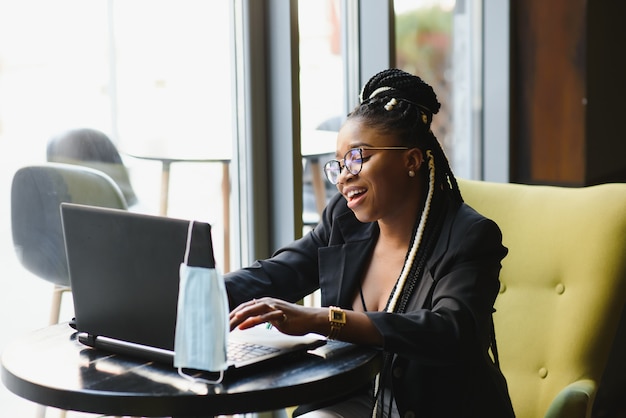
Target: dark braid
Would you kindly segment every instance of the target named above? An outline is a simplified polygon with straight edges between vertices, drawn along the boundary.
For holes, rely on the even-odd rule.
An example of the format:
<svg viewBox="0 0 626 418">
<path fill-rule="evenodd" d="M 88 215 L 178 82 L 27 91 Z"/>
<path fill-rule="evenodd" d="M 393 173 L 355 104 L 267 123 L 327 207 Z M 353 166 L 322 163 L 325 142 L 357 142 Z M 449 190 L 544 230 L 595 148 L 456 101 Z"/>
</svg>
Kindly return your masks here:
<svg viewBox="0 0 626 418">
<path fill-rule="evenodd" d="M 437 99 L 432 87 L 425 82 L 419 77 L 408 73 L 398 69 L 388 69 L 373 76 L 365 85 L 361 93 L 361 102 L 367 100 L 374 91 L 382 87 L 389 87 L 400 93 L 400 97 L 413 102 L 428 109 L 433 114 L 437 114 L 441 106 Z"/>
<path fill-rule="evenodd" d="M 437 242 L 446 213 L 451 207 L 461 205 L 463 199 L 445 153 L 431 130 L 432 117 L 440 110 L 440 104 L 431 86 L 418 77 L 397 69 L 389 69 L 376 74 L 366 83 L 361 94 L 361 103 L 348 115 L 349 119 L 358 118 L 359 122 L 373 129 L 396 136 L 402 145 L 419 148 L 427 160 L 420 169 L 424 180 L 428 186 L 425 206 L 422 210 L 413 229 L 410 247 L 407 253 L 402 273 L 393 289 L 384 311 L 391 312 L 404 313 L 408 307 L 409 300 L 422 277 L 425 265 Z M 391 366 L 392 354 L 386 353 L 380 379 L 385 380 Z M 387 401 L 379 398 L 380 390 L 375 395 L 376 416 L 383 411 L 381 407 Z"/>
</svg>

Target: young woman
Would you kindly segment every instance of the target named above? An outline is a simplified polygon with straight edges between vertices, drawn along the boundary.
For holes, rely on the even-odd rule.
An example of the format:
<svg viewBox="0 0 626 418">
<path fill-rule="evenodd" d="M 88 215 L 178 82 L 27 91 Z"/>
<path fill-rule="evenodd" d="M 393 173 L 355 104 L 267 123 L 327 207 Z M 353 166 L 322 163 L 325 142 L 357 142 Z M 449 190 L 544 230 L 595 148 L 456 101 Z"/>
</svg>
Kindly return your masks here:
<svg viewBox="0 0 626 418">
<path fill-rule="evenodd" d="M 306 417 L 364 417 L 368 416 L 411 417 L 512 417 L 513 413 L 504 377 L 489 352 L 495 344 L 492 316 L 494 301 L 498 292 L 500 263 L 508 252 L 501 242 L 501 232 L 494 222 L 482 216 L 464 203 L 445 154 L 430 128 L 433 115 L 438 112 L 440 105 L 432 88 L 418 77 L 396 69 L 390 69 L 375 75 L 363 88 L 360 104 L 351 112 L 338 134 L 336 158 L 325 165 L 325 174 L 340 192 L 328 203 L 320 223 L 308 235 L 279 251 L 268 260 L 258 261 L 250 267 L 226 275 L 226 284 L 231 306 L 231 327 L 248 327 L 268 321 L 286 334 L 318 333 L 340 340 L 379 347 L 384 351 L 384 365 L 375 382 L 345 400 L 308 412 Z M 293 303 L 317 288 L 321 289 L 322 308 L 303 307 Z"/>
</svg>

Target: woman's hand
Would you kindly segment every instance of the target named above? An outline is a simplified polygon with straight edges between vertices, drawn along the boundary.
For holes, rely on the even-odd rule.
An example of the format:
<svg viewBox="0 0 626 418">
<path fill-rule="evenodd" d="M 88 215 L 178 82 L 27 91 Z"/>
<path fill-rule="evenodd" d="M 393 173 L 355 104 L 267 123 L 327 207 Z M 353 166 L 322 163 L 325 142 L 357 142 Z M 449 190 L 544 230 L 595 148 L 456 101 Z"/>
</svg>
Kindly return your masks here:
<svg viewBox="0 0 626 418">
<path fill-rule="evenodd" d="M 284 334 L 295 335 L 303 335 L 309 333 L 315 333 L 326 336 L 330 333 L 329 312 L 328 307 L 306 307 L 278 299 L 266 297 L 242 303 L 230 313 L 230 326 L 231 330 L 237 327 L 244 329 L 266 322 L 271 324 Z M 378 346 L 382 346 L 383 342 L 382 336 L 365 313 L 346 310 L 347 321 L 337 338 L 348 342 Z"/>
<path fill-rule="evenodd" d="M 303 335 L 312 332 L 324 335 L 327 331 L 324 327 L 328 328 L 327 311 L 322 308 L 315 308 L 305 307 L 278 299 L 266 297 L 267 298 L 256 299 L 243 303 L 234 309 L 230 314 L 230 326 L 231 330 L 237 327 L 241 329 L 247 329 L 262 323 L 267 322 L 271 324 L 283 333 L 291 335 Z"/>
</svg>

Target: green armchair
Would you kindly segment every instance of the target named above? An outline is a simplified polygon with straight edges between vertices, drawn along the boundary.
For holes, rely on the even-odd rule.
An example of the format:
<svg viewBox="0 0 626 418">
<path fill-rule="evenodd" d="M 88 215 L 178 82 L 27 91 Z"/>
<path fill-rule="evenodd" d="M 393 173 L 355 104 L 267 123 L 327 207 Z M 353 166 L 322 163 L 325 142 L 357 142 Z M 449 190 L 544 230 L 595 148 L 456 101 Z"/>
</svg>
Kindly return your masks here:
<svg viewBox="0 0 626 418">
<path fill-rule="evenodd" d="M 614 340 L 626 298 L 626 184 L 610 184 L 580 188 L 573 188 L 492 183 L 460 179 L 459 185 L 465 201 L 486 216 L 496 221 L 502 229 L 504 243 L 510 250 L 503 262 L 500 293 L 496 301 L 494 318 L 501 366 L 507 380 L 516 415 L 520 418 L 559 417 L 575 418 L 591 417 L 592 408 Z M 623 393 L 626 398 L 626 388 L 622 388 Z"/>
</svg>

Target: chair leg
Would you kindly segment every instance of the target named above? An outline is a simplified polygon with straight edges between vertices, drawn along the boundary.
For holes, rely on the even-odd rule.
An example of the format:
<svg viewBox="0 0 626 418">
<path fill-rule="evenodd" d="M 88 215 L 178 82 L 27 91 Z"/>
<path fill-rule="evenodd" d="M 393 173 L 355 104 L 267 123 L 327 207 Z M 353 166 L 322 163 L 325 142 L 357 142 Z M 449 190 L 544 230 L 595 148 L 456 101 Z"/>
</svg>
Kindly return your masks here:
<svg viewBox="0 0 626 418">
<path fill-rule="evenodd" d="M 64 287 L 58 285 L 54 285 L 52 297 L 50 314 L 49 319 L 49 325 L 57 324 L 59 320 L 60 312 L 60 308 L 62 299 L 62 295 L 64 291 Z M 36 418 L 45 418 L 46 414 L 46 407 L 42 405 L 38 405 L 36 412 Z"/>
<path fill-rule="evenodd" d="M 38 418 L 45 418 L 46 412 L 46 407 L 42 405 L 38 405 L 37 404 L 35 417 Z"/>
<path fill-rule="evenodd" d="M 53 291 L 49 323 L 51 325 L 57 324 L 59 321 L 62 298 L 64 292 L 70 291 L 70 288 L 65 286 L 55 285 Z"/>
<path fill-rule="evenodd" d="M 65 286 L 55 285 L 53 291 L 50 314 L 49 320 L 49 324 L 52 325 L 56 324 L 59 322 L 62 297 L 64 292 L 70 291 L 70 288 Z M 39 406 L 37 413 L 37 418 L 45 418 L 46 412 L 46 406 Z M 60 418 L 66 418 L 66 411 L 60 409 Z"/>
</svg>

